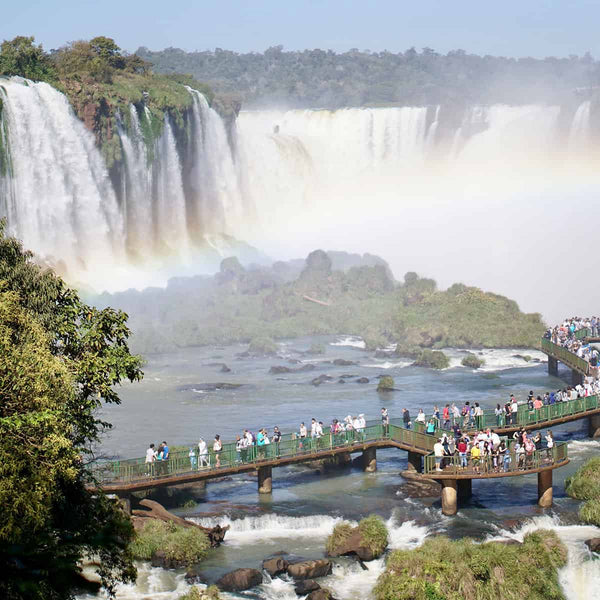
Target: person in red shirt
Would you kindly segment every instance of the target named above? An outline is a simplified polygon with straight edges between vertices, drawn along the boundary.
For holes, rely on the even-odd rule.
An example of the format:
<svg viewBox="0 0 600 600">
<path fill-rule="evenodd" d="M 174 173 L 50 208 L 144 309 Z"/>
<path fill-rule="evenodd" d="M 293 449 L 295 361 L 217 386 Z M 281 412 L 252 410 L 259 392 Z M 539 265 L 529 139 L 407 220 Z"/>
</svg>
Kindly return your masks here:
<svg viewBox="0 0 600 600">
<path fill-rule="evenodd" d="M 458 443 L 457 447 L 461 461 L 461 467 L 463 468 L 467 468 L 467 446 L 466 441 L 462 438 L 461 438 Z"/>
</svg>

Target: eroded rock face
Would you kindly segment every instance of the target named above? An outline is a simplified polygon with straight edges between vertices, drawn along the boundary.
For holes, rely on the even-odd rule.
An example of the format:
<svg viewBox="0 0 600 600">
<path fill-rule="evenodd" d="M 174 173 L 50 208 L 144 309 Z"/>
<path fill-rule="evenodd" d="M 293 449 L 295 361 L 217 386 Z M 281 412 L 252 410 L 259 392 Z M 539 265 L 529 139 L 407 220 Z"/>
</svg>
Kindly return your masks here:
<svg viewBox="0 0 600 600">
<path fill-rule="evenodd" d="M 310 593 L 306 598 L 306 600 L 335 600 L 334 596 L 333 596 L 329 590 L 321 588 Z"/>
<path fill-rule="evenodd" d="M 275 557 L 268 559 L 264 560 L 262 564 L 262 568 L 272 577 L 279 575 L 286 572 L 289 565 L 288 561 L 280 557 Z"/>
<path fill-rule="evenodd" d="M 313 579 L 325 576 L 330 574 L 332 570 L 332 562 L 326 559 L 319 559 L 290 564 L 287 569 L 287 573 L 293 578 L 297 580 Z"/>
<path fill-rule="evenodd" d="M 591 551 L 596 553 L 600 553 L 600 537 L 596 537 L 598 538 L 592 538 L 590 539 L 585 541 L 585 543 Z"/>
<path fill-rule="evenodd" d="M 261 572 L 256 569 L 246 568 L 240 568 L 226 574 L 217 581 L 216 584 L 222 591 L 242 591 L 247 590 L 261 584 L 263 580 L 263 576 Z"/>
</svg>

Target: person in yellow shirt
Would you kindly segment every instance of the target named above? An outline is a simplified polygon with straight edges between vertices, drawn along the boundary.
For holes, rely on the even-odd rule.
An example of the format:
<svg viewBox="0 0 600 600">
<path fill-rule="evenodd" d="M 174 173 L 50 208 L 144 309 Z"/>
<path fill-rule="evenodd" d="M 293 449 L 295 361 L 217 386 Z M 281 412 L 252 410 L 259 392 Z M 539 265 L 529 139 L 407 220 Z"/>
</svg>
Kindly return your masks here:
<svg viewBox="0 0 600 600">
<path fill-rule="evenodd" d="M 479 445 L 475 443 L 471 449 L 471 456 L 474 472 L 479 473 L 481 453 Z"/>
</svg>

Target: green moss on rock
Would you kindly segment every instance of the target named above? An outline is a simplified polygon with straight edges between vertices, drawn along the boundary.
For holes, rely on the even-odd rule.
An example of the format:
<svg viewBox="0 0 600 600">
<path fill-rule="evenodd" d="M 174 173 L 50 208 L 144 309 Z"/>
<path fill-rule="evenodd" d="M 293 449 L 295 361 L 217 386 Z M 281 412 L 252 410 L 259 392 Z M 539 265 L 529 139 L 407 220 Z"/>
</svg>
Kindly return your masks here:
<svg viewBox="0 0 600 600">
<path fill-rule="evenodd" d="M 185 594 L 179 597 L 179 600 L 220 600 L 221 597 L 219 593 L 219 590 L 216 586 L 212 585 L 205 589 L 202 590 L 196 586 L 191 587 L 189 591 Z"/>
<path fill-rule="evenodd" d="M 585 501 L 579 511 L 579 515 L 582 521 L 600 527 L 600 457 L 596 457 L 590 459 L 579 468 L 575 474 L 566 480 L 566 493 L 574 499 Z"/>
<path fill-rule="evenodd" d="M 248 353 L 254 355 L 272 355 L 277 353 L 277 346 L 273 339 L 269 337 L 260 336 L 252 339 L 249 345 L 248 349 Z"/>
<path fill-rule="evenodd" d="M 381 556 L 388 546 L 388 531 L 381 518 L 376 515 L 370 515 L 360 521 L 357 527 L 353 527 L 349 522 L 342 522 L 337 524 L 326 542 L 326 551 L 329 556 L 339 556 L 351 554 L 355 554 L 363 560 L 372 560 Z"/>
<path fill-rule="evenodd" d="M 461 360 L 461 364 L 466 367 L 477 369 L 485 364 L 485 360 L 476 356 L 474 353 L 469 353 Z"/>
<path fill-rule="evenodd" d="M 390 391 L 394 389 L 395 384 L 394 379 L 390 376 L 384 376 L 380 378 L 377 388 L 377 391 Z"/>
<path fill-rule="evenodd" d="M 477 543 L 469 539 L 454 541 L 442 536 L 428 539 L 422 546 L 413 550 L 398 550 L 393 552 L 388 559 L 385 572 L 379 577 L 374 593 L 376 600 L 489 600 L 493 599 L 514 600 L 565 600 L 558 579 L 558 570 L 567 563 L 567 550 L 553 531 L 539 530 L 526 536 L 522 544 L 507 544 L 499 542 Z"/>
<path fill-rule="evenodd" d="M 420 355 L 414 363 L 415 366 L 437 369 L 440 370 L 448 367 L 450 363 L 448 358 L 442 351 L 426 349 L 422 351 Z"/>
</svg>

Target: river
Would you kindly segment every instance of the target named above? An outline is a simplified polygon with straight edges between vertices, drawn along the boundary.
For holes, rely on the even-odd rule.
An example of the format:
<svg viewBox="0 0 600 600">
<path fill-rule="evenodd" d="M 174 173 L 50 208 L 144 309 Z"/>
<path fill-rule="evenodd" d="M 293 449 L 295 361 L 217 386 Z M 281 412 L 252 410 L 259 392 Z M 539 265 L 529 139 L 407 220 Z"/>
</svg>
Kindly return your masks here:
<svg viewBox="0 0 600 600">
<path fill-rule="evenodd" d="M 445 350 L 452 360 L 449 369 L 438 371 L 411 367 L 408 360 L 378 358 L 364 349 L 360 339 L 350 336 L 324 336 L 282 342 L 277 357 L 240 357 L 246 346 L 189 348 L 175 353 L 148 356 L 144 381 L 121 388 L 122 405 L 107 407 L 102 416 L 115 425 L 103 442 L 104 454 L 126 458 L 143 455 L 148 443 L 166 440 L 172 445 L 194 445 L 200 435 L 210 442 L 216 432 L 229 441 L 242 429 L 279 426 L 283 432 L 296 431 L 301 421 L 309 423 L 313 416 L 327 424 L 333 419 L 364 412 L 367 419 L 377 419 L 383 406 L 387 407 L 391 417 L 399 417 L 404 406 L 414 417 L 421 406 L 429 415 L 433 406 L 468 400 L 489 408 L 506 401 L 511 393 L 523 400 L 530 389 L 537 393 L 564 387 L 569 371 L 560 371 L 562 379 L 548 376 L 543 353 L 510 349 L 481 351 L 487 365 L 477 371 L 460 366 L 461 350 Z M 553 528 L 569 548 L 569 565 L 559 573 L 568 600 L 600 599 L 600 561 L 593 560 L 583 541 L 600 534 L 600 529 L 577 524 L 578 504 L 564 494 L 564 482 L 586 459 L 598 453 L 600 442 L 587 439 L 587 422 L 583 420 L 554 428 L 556 439 L 569 441 L 570 465 L 554 472 L 554 506 L 549 511 L 538 508 L 536 475 L 497 480 L 473 481 L 473 498 L 460 505 L 456 517 L 442 516 L 438 498 L 417 499 L 406 496 L 399 472 L 406 468 L 407 453 L 391 449 L 378 452 L 378 472 L 368 474 L 352 467 L 321 473 L 298 465 L 273 471 L 273 494 L 267 497 L 258 497 L 255 478 L 245 475 L 209 483 L 196 506 L 176 510 L 178 514 L 209 524 L 219 523 L 232 525 L 224 542 L 203 565 L 202 571 L 210 581 L 237 567 L 259 568 L 262 560 L 278 551 L 305 558 L 322 557 L 326 538 L 340 518 L 355 521 L 371 513 L 378 513 L 388 524 L 392 548 L 413 548 L 430 535 L 441 533 L 456 538 L 469 535 L 479 540 L 498 538 L 519 538 L 535 527 Z M 119 600 L 175 600 L 189 588 L 180 571 L 169 571 L 140 564 L 137 584 L 118 588 Z M 340 600 L 368 600 L 374 583 L 384 567 L 383 559 L 368 564 L 368 571 L 362 571 L 355 561 L 340 559 L 322 585 L 329 586 Z M 224 594 L 224 598 L 297 599 L 292 583 L 278 578 L 240 596 Z M 273 364 L 296 368 L 308 363 L 316 365 L 314 371 L 275 375 L 268 373 Z M 397 391 L 382 394 L 375 391 L 379 375 L 392 375 Z M 240 388 L 206 391 L 206 384 L 223 382 L 242 384 Z M 326 353 L 317 356 L 304 353 L 314 343 L 321 343 Z M 317 387 L 309 382 L 323 373 L 334 379 Z M 332 360 L 343 359 L 357 364 L 336 367 Z M 356 383 L 358 377 L 369 377 L 369 384 Z M 221 363 L 225 363 L 232 371 L 221 373 Z M 345 384 L 339 383 L 340 375 L 350 375 Z M 529 363 L 515 354 L 531 355 Z"/>
</svg>

